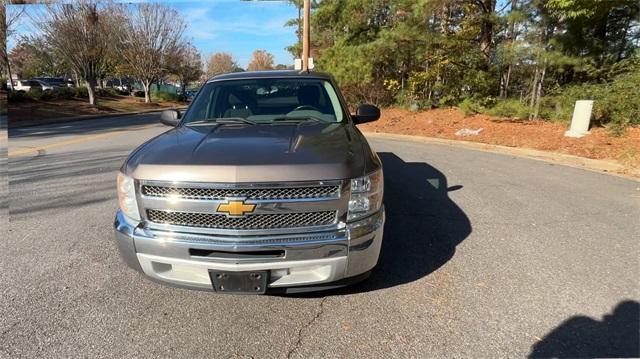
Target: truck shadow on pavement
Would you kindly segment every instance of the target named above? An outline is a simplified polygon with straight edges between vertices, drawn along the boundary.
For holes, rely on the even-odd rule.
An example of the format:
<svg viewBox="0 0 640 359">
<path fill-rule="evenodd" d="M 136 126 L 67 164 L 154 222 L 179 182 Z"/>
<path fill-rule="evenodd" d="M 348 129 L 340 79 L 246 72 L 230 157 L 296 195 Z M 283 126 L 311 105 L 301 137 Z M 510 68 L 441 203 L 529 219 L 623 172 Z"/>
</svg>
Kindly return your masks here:
<svg viewBox="0 0 640 359">
<path fill-rule="evenodd" d="M 621 358 L 640 357 L 640 302 L 628 300 L 618 304 L 612 314 L 605 315 L 602 321 L 598 321 L 592 318 L 584 316 L 575 316 L 567 320 L 547 335 L 539 342 L 533 346 L 529 358 L 609 358 Z"/>
<path fill-rule="evenodd" d="M 448 187 L 447 179 L 443 173 L 426 163 L 407 163 L 393 153 L 379 153 L 384 168 L 385 178 L 385 198 L 386 220 L 382 248 L 378 263 L 369 279 L 353 287 L 353 291 L 369 291 L 393 287 L 418 280 L 432 273 L 450 260 L 455 253 L 457 245 L 469 236 L 472 230 L 469 218 L 449 197 L 449 192 L 464 188 L 459 185 Z"/>
</svg>

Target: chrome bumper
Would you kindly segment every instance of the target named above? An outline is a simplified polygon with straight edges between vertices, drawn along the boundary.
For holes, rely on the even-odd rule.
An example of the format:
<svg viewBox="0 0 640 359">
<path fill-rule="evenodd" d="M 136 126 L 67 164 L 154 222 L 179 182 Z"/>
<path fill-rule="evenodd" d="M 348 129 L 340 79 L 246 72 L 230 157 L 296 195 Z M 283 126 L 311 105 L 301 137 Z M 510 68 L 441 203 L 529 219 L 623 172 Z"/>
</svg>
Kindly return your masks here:
<svg viewBox="0 0 640 359">
<path fill-rule="evenodd" d="M 349 278 L 356 278 L 369 272 L 377 264 L 383 236 L 384 208 L 377 213 L 363 220 L 351 223 L 342 229 L 308 234 L 261 236 L 219 236 L 151 230 L 130 221 L 118 210 L 114 224 L 116 242 L 122 258 L 128 265 L 156 282 L 190 289 L 213 290 L 208 270 L 247 271 L 270 271 L 269 289 L 298 288 L 341 282 Z"/>
</svg>

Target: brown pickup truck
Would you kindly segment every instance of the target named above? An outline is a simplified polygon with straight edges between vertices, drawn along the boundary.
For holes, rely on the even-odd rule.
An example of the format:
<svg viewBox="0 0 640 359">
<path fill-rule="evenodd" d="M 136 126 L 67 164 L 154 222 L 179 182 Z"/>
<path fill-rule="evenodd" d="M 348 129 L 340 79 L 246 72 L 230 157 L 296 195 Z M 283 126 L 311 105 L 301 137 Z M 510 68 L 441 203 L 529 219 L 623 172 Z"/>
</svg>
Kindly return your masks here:
<svg viewBox="0 0 640 359">
<path fill-rule="evenodd" d="M 383 172 L 380 160 L 355 124 L 378 120 L 380 109 L 371 105 L 361 105 L 352 116 L 331 75 L 315 72 L 267 71 L 229 74 L 212 78 L 203 85 L 184 114 L 171 110 L 161 113 L 161 122 L 175 128 L 150 140 L 131 153 L 120 170 L 117 183 L 120 207 L 115 220 L 116 243 L 125 262 L 152 280 L 178 287 L 241 294 L 285 293 L 329 289 L 350 284 L 367 278 L 378 261 L 383 235 L 384 216 L 383 195 Z"/>
</svg>

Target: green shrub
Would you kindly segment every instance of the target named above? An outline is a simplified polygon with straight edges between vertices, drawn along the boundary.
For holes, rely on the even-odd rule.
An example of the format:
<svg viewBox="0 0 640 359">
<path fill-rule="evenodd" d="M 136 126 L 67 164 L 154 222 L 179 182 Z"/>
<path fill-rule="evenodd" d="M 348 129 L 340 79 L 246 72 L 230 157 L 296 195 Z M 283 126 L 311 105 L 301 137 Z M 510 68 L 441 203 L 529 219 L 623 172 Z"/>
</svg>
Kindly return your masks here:
<svg viewBox="0 0 640 359">
<path fill-rule="evenodd" d="M 89 96 L 87 87 L 81 86 L 83 87 L 75 87 L 71 88 L 73 96 L 73 97 L 78 98 L 88 98 Z"/>
<path fill-rule="evenodd" d="M 115 88 L 97 88 L 96 91 L 98 97 L 114 97 L 119 95 L 121 93 Z"/>
<path fill-rule="evenodd" d="M 438 103 L 438 107 L 444 107 L 444 108 L 448 107 L 453 106 L 458 102 L 458 98 L 456 96 L 450 95 L 444 95 L 439 98 Z M 457 105 L 460 107 L 461 103 Z"/>
<path fill-rule="evenodd" d="M 72 96 L 76 98 L 87 98 L 89 97 L 88 88 L 84 86 L 80 87 L 75 87 L 71 88 L 72 92 Z"/>
<path fill-rule="evenodd" d="M 538 117 L 540 119 L 563 123 L 567 124 L 571 121 L 571 113 L 568 118 L 569 120 L 568 122 L 559 118 L 557 114 L 558 114 L 561 109 L 559 102 L 555 98 L 551 96 L 547 96 L 540 99 L 540 103 Z M 528 106 L 523 104 L 524 107 L 528 109 Z M 571 110 L 574 108 L 572 106 Z"/>
<path fill-rule="evenodd" d="M 51 99 L 62 99 L 83 98 L 88 98 L 88 91 L 86 87 L 60 87 L 50 91 Z"/>
<path fill-rule="evenodd" d="M 594 104 L 592 114 L 592 125 L 597 126 L 607 127 L 613 135 L 619 136 L 624 134 L 627 126 L 634 125 L 640 125 L 640 103 L 637 98 L 640 98 L 640 91 L 637 86 L 628 88 L 620 88 L 619 86 L 603 85 L 582 85 L 569 88 L 562 94 L 553 98 L 553 110 L 550 110 L 552 120 L 564 123 L 570 123 L 572 116 L 576 100 L 593 100 Z"/>
<path fill-rule="evenodd" d="M 457 105 L 463 112 L 465 116 L 481 113 L 486 113 L 487 108 L 494 106 L 496 102 L 496 99 L 492 97 L 477 97 L 473 98 L 468 98 Z"/>
<path fill-rule="evenodd" d="M 415 100 L 414 96 L 412 95 L 411 91 L 407 90 L 399 90 L 395 92 L 394 102 L 395 100 L 395 105 L 401 107 L 406 108 L 408 109 Z"/>
<path fill-rule="evenodd" d="M 469 116 L 475 114 L 480 113 L 480 108 L 473 100 L 468 98 L 469 99 L 466 99 L 462 102 L 458 104 L 458 106 L 462 111 L 464 115 L 465 116 Z"/>
<path fill-rule="evenodd" d="M 514 99 L 508 99 L 506 100 L 502 100 L 496 103 L 493 107 L 486 110 L 486 113 L 492 116 L 509 118 L 520 119 L 528 119 L 530 112 L 529 107 L 521 103 L 521 101 Z"/>
<path fill-rule="evenodd" d="M 36 89 L 32 88 L 26 93 L 26 96 L 34 100 L 39 101 L 44 100 L 48 100 L 52 98 L 51 93 L 51 91 L 44 91 L 40 89 Z"/>
<path fill-rule="evenodd" d="M 152 99 L 155 100 L 159 100 L 169 102 L 175 102 L 179 101 L 179 95 L 168 92 L 162 91 L 156 91 L 151 94 Z"/>
<path fill-rule="evenodd" d="M 574 105 L 577 100 L 593 99 L 592 95 L 586 87 L 593 85 L 576 86 L 568 86 L 558 92 L 543 98 L 541 105 L 545 112 L 548 112 L 548 119 L 558 123 L 568 124 L 571 122 Z"/>
<path fill-rule="evenodd" d="M 74 92 L 73 88 L 65 87 L 58 87 L 60 88 L 55 88 L 52 92 L 52 98 L 55 99 L 69 99 L 74 97 Z"/>
<path fill-rule="evenodd" d="M 8 79 L 5 77 L 0 77 L 0 88 L 3 90 L 7 90 L 7 83 Z"/>
<path fill-rule="evenodd" d="M 640 85 L 640 68 L 635 70 L 615 77 L 610 83 L 568 86 L 561 89 L 550 97 L 545 107 L 549 111 L 551 120 L 569 123 L 572 117 L 575 101 L 580 100 L 595 100 L 592 115 L 592 125 L 606 127 L 612 135 L 619 136 L 624 135 L 628 126 L 640 126 Z"/>
<path fill-rule="evenodd" d="M 621 136 L 626 134 L 626 127 L 633 125 L 640 125 L 640 88 L 637 81 L 634 86 L 625 87 L 611 86 L 614 88 L 607 88 L 604 96 L 599 100 L 594 100 L 593 120 L 603 125 L 615 136 Z"/>
</svg>

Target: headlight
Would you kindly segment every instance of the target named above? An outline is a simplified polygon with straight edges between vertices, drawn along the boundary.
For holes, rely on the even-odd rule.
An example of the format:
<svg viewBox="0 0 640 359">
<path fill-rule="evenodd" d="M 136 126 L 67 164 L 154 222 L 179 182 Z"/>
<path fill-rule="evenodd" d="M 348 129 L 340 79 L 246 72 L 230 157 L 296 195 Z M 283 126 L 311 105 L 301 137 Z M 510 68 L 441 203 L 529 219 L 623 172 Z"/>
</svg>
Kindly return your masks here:
<svg viewBox="0 0 640 359">
<path fill-rule="evenodd" d="M 383 196 L 383 189 L 384 185 L 382 168 L 366 176 L 365 176 L 351 180 L 351 188 L 347 220 L 350 221 L 356 220 L 372 214 L 376 212 L 381 208 Z"/>
<path fill-rule="evenodd" d="M 135 187 L 133 178 L 128 177 L 119 172 L 117 181 L 118 193 L 120 207 L 124 214 L 132 219 L 139 221 L 140 217 L 138 210 L 135 192 Z"/>
</svg>

